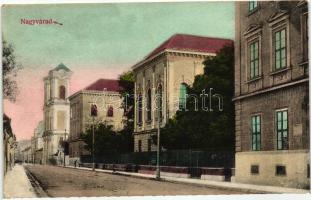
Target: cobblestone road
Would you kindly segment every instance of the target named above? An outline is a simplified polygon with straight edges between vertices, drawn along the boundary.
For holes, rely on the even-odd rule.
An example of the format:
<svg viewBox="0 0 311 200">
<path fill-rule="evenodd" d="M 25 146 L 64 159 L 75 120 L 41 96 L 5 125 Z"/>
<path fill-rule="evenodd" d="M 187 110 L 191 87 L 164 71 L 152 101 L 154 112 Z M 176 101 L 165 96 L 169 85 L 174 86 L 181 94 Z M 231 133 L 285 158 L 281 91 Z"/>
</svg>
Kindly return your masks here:
<svg viewBox="0 0 311 200">
<path fill-rule="evenodd" d="M 56 197 L 69 197 L 76 196 L 74 197 L 89 196 L 119 196 L 165 195 L 187 195 L 230 194 L 238 194 L 238 192 L 234 191 L 204 187 L 192 185 L 166 182 L 130 177 L 119 175 L 108 174 L 100 172 L 85 171 L 81 170 L 49 166 L 33 165 L 29 165 L 25 167 L 40 183 L 42 187 L 47 193 L 49 196 Z"/>
</svg>

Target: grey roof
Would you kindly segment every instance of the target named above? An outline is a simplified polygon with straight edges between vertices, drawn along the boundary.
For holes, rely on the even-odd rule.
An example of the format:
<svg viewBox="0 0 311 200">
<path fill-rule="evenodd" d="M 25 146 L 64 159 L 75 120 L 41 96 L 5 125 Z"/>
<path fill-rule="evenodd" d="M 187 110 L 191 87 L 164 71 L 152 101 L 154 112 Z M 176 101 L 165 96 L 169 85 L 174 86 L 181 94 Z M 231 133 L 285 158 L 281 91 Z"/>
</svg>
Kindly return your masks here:
<svg viewBox="0 0 311 200">
<path fill-rule="evenodd" d="M 60 63 L 57 67 L 53 69 L 53 71 L 57 71 L 62 69 L 68 72 L 71 71 L 70 69 L 66 67 L 63 63 Z"/>
</svg>

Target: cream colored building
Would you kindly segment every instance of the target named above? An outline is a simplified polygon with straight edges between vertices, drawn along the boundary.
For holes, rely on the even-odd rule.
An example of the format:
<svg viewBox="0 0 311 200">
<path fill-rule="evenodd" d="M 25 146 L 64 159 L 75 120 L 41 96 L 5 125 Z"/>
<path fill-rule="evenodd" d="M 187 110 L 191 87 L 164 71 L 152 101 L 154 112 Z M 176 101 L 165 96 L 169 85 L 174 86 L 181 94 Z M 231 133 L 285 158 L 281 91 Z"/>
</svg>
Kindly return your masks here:
<svg viewBox="0 0 311 200">
<path fill-rule="evenodd" d="M 85 142 L 81 139 L 81 135 L 85 133 L 85 131 L 93 125 L 93 119 L 90 114 L 91 105 L 96 105 L 98 112 L 98 116 L 94 118 L 95 125 L 97 123 L 103 122 L 108 125 L 112 125 L 114 130 L 117 131 L 122 129 L 124 125 L 124 109 L 122 108 L 122 104 L 123 100 L 119 92 L 122 89 L 119 85 L 118 80 L 104 79 L 100 79 L 98 80 L 82 90 L 79 91 L 69 97 L 70 103 L 70 123 L 69 150 L 70 164 L 74 164 L 75 161 L 79 159 L 81 155 L 89 155 L 89 152 L 85 148 Z"/>
<path fill-rule="evenodd" d="M 64 140 L 69 133 L 70 129 L 69 119 L 70 107 L 68 96 L 69 96 L 70 86 L 70 79 L 72 72 L 62 63 L 49 72 L 48 76 L 44 78 L 44 123 L 45 127 L 43 137 L 43 164 L 60 164 L 61 160 L 61 153 L 60 142 Z"/>
<path fill-rule="evenodd" d="M 151 135 L 155 134 L 159 118 L 158 113 L 155 108 L 157 107 L 155 98 L 161 99 L 160 126 L 164 126 L 168 119 L 174 116 L 177 110 L 182 106 L 181 101 L 185 102 L 185 94 L 186 90 L 185 85 L 192 85 L 194 81 L 195 76 L 203 73 L 204 68 L 203 61 L 209 56 L 215 56 L 218 50 L 227 44 L 232 44 L 232 40 L 191 35 L 180 34 L 176 34 L 160 45 L 141 61 L 132 67 L 135 77 L 135 101 L 134 146 L 134 152 L 147 151 L 152 151 L 156 150 L 156 146 L 152 144 Z M 160 96 L 156 94 L 161 94 Z"/>
</svg>

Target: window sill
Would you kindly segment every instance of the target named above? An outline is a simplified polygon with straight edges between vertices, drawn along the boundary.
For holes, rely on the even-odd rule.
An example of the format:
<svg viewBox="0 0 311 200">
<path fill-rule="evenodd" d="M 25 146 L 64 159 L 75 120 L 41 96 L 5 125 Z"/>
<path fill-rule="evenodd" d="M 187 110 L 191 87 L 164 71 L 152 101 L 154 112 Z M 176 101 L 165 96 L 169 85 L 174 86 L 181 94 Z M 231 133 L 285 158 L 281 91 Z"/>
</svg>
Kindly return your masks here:
<svg viewBox="0 0 311 200">
<path fill-rule="evenodd" d="M 303 61 L 297 64 L 301 67 L 308 66 L 309 61 L 307 60 L 305 61 Z"/>
<path fill-rule="evenodd" d="M 258 76 L 251 79 L 249 79 L 245 82 L 247 83 L 251 83 L 259 80 L 262 79 L 262 76 Z"/>
<path fill-rule="evenodd" d="M 270 72 L 270 75 L 273 75 L 271 76 L 275 75 L 285 72 L 291 69 L 288 67 L 280 69 Z"/>
<path fill-rule="evenodd" d="M 257 7 L 250 11 L 249 10 L 246 16 L 248 17 L 252 15 L 258 11 L 259 9 L 258 5 Z"/>
</svg>

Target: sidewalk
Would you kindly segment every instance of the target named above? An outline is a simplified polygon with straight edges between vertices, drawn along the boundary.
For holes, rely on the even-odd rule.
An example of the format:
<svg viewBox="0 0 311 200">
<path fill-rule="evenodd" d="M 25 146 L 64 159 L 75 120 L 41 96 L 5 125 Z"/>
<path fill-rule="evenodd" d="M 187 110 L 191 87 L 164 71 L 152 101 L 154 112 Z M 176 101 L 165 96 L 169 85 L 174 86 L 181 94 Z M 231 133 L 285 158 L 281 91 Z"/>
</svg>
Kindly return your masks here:
<svg viewBox="0 0 311 200">
<path fill-rule="evenodd" d="M 209 187 L 214 188 L 221 188 L 225 189 L 251 193 L 265 193 L 274 194 L 272 193 L 279 194 L 288 193 L 295 194 L 303 194 L 311 192 L 308 190 L 292 188 L 281 187 L 271 186 L 256 185 L 231 182 L 227 182 L 213 181 L 197 179 L 185 178 L 177 178 L 173 177 L 161 176 L 161 180 L 178 183 L 192 184 Z M 95 169 L 95 171 L 100 172 L 114 174 L 130 176 L 140 178 L 150 179 L 155 180 L 155 176 L 153 175 L 136 173 L 132 172 L 126 172 L 118 171 L 114 172 L 110 170 Z M 91 168 L 79 167 L 75 168 L 77 169 L 84 170 L 92 170 Z M 75 167 L 67 166 L 67 168 L 73 168 Z"/>
<path fill-rule="evenodd" d="M 36 197 L 36 195 L 28 178 L 22 165 L 16 164 L 11 171 L 8 171 L 4 178 L 4 198 L 27 198 Z"/>
</svg>

